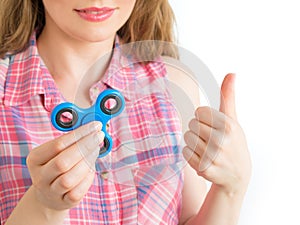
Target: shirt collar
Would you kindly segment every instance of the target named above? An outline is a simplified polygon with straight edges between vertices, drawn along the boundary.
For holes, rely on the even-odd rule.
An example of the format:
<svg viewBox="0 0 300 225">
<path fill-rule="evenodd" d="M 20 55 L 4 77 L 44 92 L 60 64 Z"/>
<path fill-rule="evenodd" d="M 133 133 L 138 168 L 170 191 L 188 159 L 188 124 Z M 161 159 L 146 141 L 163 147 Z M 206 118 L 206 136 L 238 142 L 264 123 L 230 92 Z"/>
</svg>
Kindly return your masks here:
<svg viewBox="0 0 300 225">
<path fill-rule="evenodd" d="M 52 77 L 48 71 L 39 55 L 36 43 L 36 34 L 34 33 L 31 38 L 29 47 L 24 51 L 18 54 L 9 57 L 10 61 L 8 67 L 4 93 L 4 104 L 8 106 L 14 106 L 23 104 L 28 101 L 34 96 L 43 94 L 45 108 L 49 111 L 63 99 Z M 94 97 L 90 95 L 92 101 L 94 101 L 98 95 L 103 89 L 108 87 L 120 91 L 127 100 L 134 98 L 137 98 L 137 94 L 148 82 L 149 75 L 159 74 L 158 77 L 165 73 L 165 72 L 161 62 L 151 63 L 146 65 L 142 64 L 130 54 L 124 54 L 121 46 L 119 37 L 116 35 L 114 47 L 110 63 L 102 79 L 91 87 L 90 92 L 93 88 Z M 148 73 L 146 81 L 144 78 Z"/>
<path fill-rule="evenodd" d="M 62 101 L 62 97 L 57 88 L 53 79 L 39 55 L 36 43 L 36 34 L 34 33 L 31 38 L 29 46 L 26 50 L 15 55 L 9 56 L 9 63 L 6 77 L 4 95 L 4 104 L 8 106 L 15 106 L 23 104 L 31 99 L 33 96 L 43 94 L 44 96 L 44 104 L 46 109 L 50 110 L 57 104 Z M 91 98 L 97 97 L 100 91 L 100 83 L 104 84 L 109 87 L 118 90 L 123 94 L 125 98 L 129 99 L 130 93 L 128 86 L 135 78 L 134 74 L 129 71 L 130 60 L 122 55 L 119 43 L 120 42 L 118 36 L 116 36 L 115 45 L 110 63 L 102 79 L 91 88 L 98 89 L 94 93 L 95 97 L 91 96 Z M 123 72 L 127 73 L 125 77 Z"/>
<path fill-rule="evenodd" d="M 49 73 L 44 73 L 41 67 L 42 61 L 38 53 L 36 42 L 36 34 L 34 33 L 30 40 L 29 47 L 24 51 L 14 55 L 9 56 L 9 64 L 6 77 L 4 95 L 4 104 L 8 106 L 15 106 L 23 104 L 31 99 L 35 95 L 45 94 L 44 98 L 45 108 L 51 108 L 50 103 L 54 103 L 53 99 L 58 96 L 58 92 L 52 77 Z"/>
<path fill-rule="evenodd" d="M 121 92 L 125 98 L 129 101 L 138 99 L 145 95 L 149 91 L 153 91 L 154 83 L 155 79 L 164 77 L 166 74 L 165 66 L 160 57 L 150 63 L 144 63 L 146 60 L 141 59 L 134 56 L 134 48 L 137 46 L 130 44 L 120 45 L 120 38 L 116 35 L 115 43 L 110 63 L 103 77 L 99 82 L 92 86 L 91 90 L 95 94 L 91 94 L 92 101 L 95 101 L 98 94 L 106 88 L 110 88 L 115 89 Z M 158 83 L 162 80 L 158 79 Z"/>
</svg>

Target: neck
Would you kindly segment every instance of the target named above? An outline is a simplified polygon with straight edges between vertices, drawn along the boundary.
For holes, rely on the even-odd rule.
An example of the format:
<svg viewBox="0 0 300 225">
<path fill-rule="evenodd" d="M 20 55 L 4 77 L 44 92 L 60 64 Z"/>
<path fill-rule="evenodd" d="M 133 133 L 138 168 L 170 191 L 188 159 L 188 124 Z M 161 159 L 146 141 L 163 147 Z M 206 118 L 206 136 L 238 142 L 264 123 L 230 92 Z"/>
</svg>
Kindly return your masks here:
<svg viewBox="0 0 300 225">
<path fill-rule="evenodd" d="M 109 64 L 111 57 L 111 52 L 115 36 L 100 42 L 91 42 L 75 39 L 62 32 L 51 29 L 51 31 L 45 26 L 37 41 L 38 50 L 40 55 L 56 83 L 56 84 L 60 91 L 67 100 L 71 102 L 76 102 L 81 107 L 87 107 L 91 105 L 89 94 L 90 87 L 95 83 L 100 80 Z"/>
<path fill-rule="evenodd" d="M 62 76 L 66 78 L 66 76 L 73 79 L 80 80 L 85 76 L 88 75 L 90 79 L 99 79 L 104 72 L 109 62 L 111 54 L 109 54 L 112 49 L 115 37 L 112 37 L 106 40 L 99 42 L 89 42 L 73 38 L 62 32 L 50 32 L 50 30 L 45 27 L 38 39 L 37 42 L 39 53 L 49 70 L 55 80 L 62 79 Z"/>
</svg>

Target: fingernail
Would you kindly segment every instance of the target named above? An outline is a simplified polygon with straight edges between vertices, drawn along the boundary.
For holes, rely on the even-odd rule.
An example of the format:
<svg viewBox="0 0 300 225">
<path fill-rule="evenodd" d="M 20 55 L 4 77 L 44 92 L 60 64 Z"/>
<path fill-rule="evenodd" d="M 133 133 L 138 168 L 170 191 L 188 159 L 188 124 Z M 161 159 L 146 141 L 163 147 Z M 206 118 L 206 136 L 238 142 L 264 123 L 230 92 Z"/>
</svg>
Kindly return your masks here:
<svg viewBox="0 0 300 225">
<path fill-rule="evenodd" d="M 96 130 L 101 131 L 102 127 L 102 123 L 98 121 L 96 121 Z"/>
<path fill-rule="evenodd" d="M 98 145 L 103 142 L 104 137 L 104 133 L 101 131 L 97 131 L 99 132 L 96 132 L 93 136 L 95 143 L 97 143 L 97 145 Z"/>
<path fill-rule="evenodd" d="M 102 128 L 102 123 L 98 121 L 95 121 L 91 123 L 89 127 L 90 130 L 95 131 L 100 131 Z"/>
</svg>

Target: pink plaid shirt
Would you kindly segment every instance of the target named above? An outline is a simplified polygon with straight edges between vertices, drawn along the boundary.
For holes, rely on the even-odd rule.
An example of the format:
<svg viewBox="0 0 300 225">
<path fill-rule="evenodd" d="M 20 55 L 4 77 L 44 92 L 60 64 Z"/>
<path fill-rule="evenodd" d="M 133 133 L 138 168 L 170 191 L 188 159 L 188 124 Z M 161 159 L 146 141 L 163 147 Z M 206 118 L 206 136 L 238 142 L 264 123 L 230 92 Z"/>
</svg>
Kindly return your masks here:
<svg viewBox="0 0 300 225">
<path fill-rule="evenodd" d="M 120 53 L 117 37 L 116 45 L 110 65 L 102 80 L 93 85 L 90 89 L 91 104 L 95 101 L 99 93 L 108 88 L 118 89 L 123 94 L 126 100 L 125 110 L 117 117 L 110 120 L 108 130 L 113 140 L 113 150 L 108 156 L 98 159 L 96 163 L 97 172 L 93 184 L 79 205 L 71 209 L 64 223 L 73 225 L 120 224 L 178 224 L 181 208 L 181 193 L 183 184 L 182 167 L 182 160 L 179 145 L 181 135 L 180 121 L 167 89 L 165 65 L 160 61 L 143 64 L 138 63 Z M 26 158 L 30 150 L 61 135 L 52 125 L 50 121 L 51 109 L 64 100 L 49 72 L 38 54 L 34 34 L 30 42 L 30 46 L 23 52 L 0 60 L 0 208 L 0 225 L 4 224 L 14 208 L 31 184 L 31 180 L 26 163 Z"/>
</svg>

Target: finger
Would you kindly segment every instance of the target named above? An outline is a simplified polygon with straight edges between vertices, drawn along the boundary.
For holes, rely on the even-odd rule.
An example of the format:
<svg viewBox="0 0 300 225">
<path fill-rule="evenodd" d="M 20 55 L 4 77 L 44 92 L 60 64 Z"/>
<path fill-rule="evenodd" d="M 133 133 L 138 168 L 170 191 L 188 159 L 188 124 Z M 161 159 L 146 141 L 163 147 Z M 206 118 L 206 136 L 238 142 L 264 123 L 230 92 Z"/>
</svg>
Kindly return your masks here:
<svg viewBox="0 0 300 225">
<path fill-rule="evenodd" d="M 212 133 L 216 133 L 217 132 L 214 128 L 210 127 L 207 125 L 195 119 L 192 119 L 189 124 L 189 129 L 203 140 L 204 142 L 208 143 L 211 137 L 212 137 Z"/>
<path fill-rule="evenodd" d="M 191 167 L 197 171 L 198 171 L 199 166 L 200 162 L 201 159 L 197 153 L 196 153 L 191 149 L 187 146 L 186 145 L 183 149 L 183 155 L 185 159 L 189 164 Z"/>
<path fill-rule="evenodd" d="M 86 179 L 82 180 L 78 185 L 65 194 L 63 196 L 63 200 L 71 206 L 75 206 L 76 205 L 81 201 L 84 196 L 88 191 L 90 187 L 93 182 L 94 178 L 94 172 L 90 172 L 86 177 Z"/>
<path fill-rule="evenodd" d="M 217 129 L 224 129 L 225 125 L 225 115 L 216 110 L 212 108 L 208 107 L 204 106 L 206 107 L 198 107 L 195 112 L 195 116 L 198 121 L 205 124 L 210 127 Z"/>
<path fill-rule="evenodd" d="M 217 156 L 219 154 L 220 150 L 218 146 L 218 142 L 222 140 L 219 137 L 218 132 L 215 132 L 215 135 L 210 138 L 209 138 L 207 142 L 191 131 L 185 133 L 185 140 L 188 148 L 195 152 L 199 157 L 201 160 L 199 161 L 197 171 L 202 171 L 209 167 L 213 162 Z"/>
<path fill-rule="evenodd" d="M 32 151 L 31 156 L 30 156 L 32 161 L 34 161 L 36 165 L 42 165 L 46 163 L 52 159 L 65 149 L 81 139 L 86 136 L 92 133 L 92 132 L 99 131 L 101 130 L 102 126 L 101 122 L 97 121 L 95 121 L 88 124 L 82 126 L 75 130 L 63 135 L 52 141 L 44 144 L 33 150 Z"/>
<path fill-rule="evenodd" d="M 206 179 L 211 181 L 211 177 L 214 176 L 216 170 L 215 166 L 211 166 L 213 165 L 213 160 L 210 159 L 206 153 L 203 157 L 199 157 L 199 156 L 197 153 L 193 152 L 193 150 L 186 146 L 186 147 L 183 148 L 183 155 L 186 161 L 188 161 L 189 165 L 197 172 L 197 174 L 205 178 Z"/>
<path fill-rule="evenodd" d="M 204 154 L 206 148 L 206 144 L 204 140 L 203 140 L 197 135 L 193 132 L 189 131 L 185 133 L 184 138 L 186 144 L 189 149 L 191 149 L 198 154 L 199 158 L 200 157 Z"/>
<path fill-rule="evenodd" d="M 205 150 L 207 151 L 209 148 L 211 152 L 212 151 L 215 149 L 218 150 L 220 147 L 224 139 L 224 134 L 223 130 L 218 130 L 210 127 L 194 119 L 190 121 L 189 126 L 191 132 L 195 133 L 196 136 L 198 136 L 204 141 L 205 145 Z"/>
<path fill-rule="evenodd" d="M 202 155 L 201 160 L 199 164 L 198 170 L 197 170 L 199 175 L 200 175 L 199 172 L 200 173 L 207 170 L 208 168 L 212 167 L 212 166 L 220 151 L 218 150 L 220 149 L 215 148 L 211 141 L 206 147 L 206 150 L 204 154 Z"/>
<path fill-rule="evenodd" d="M 57 177 L 73 168 L 74 166 L 92 152 L 99 153 L 99 146 L 103 141 L 104 137 L 104 133 L 102 131 L 98 131 L 90 134 L 81 139 L 76 143 L 69 147 L 47 163 L 47 164 L 43 166 L 43 172 L 47 178 L 48 183 L 52 183 Z M 51 172 L 49 175 L 49 170 Z"/>
<path fill-rule="evenodd" d="M 95 171 L 95 162 L 97 158 L 98 154 L 98 150 L 94 151 L 85 158 L 83 159 L 70 170 L 67 172 L 61 175 L 54 180 L 50 186 L 50 190 L 56 193 L 60 193 L 62 195 L 66 194 L 68 192 L 75 187 L 81 183 L 89 174 L 90 173 Z M 88 161 L 89 163 L 86 162 Z"/>
<path fill-rule="evenodd" d="M 223 81 L 221 88 L 221 95 L 220 108 L 220 112 L 222 112 L 226 115 L 236 120 L 237 119 L 235 101 L 235 91 L 234 87 L 235 81 L 235 74 L 227 74 Z"/>
</svg>

